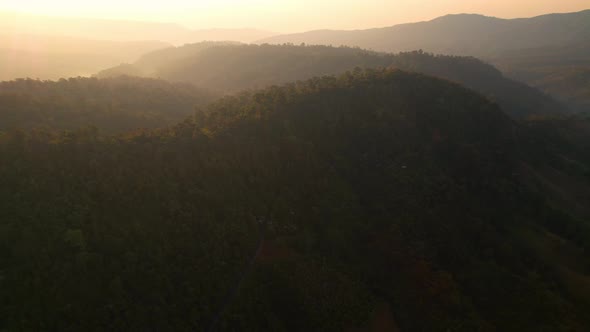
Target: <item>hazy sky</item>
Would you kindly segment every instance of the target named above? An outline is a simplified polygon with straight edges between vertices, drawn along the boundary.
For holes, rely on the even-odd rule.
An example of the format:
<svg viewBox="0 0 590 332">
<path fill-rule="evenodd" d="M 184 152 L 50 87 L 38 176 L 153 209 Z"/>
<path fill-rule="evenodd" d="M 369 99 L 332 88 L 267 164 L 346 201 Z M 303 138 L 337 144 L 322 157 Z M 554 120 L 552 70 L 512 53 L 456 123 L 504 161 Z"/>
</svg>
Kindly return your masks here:
<svg viewBox="0 0 590 332">
<path fill-rule="evenodd" d="M 212 0 L 28 0 L 0 0 L 0 11 L 14 11 L 54 16 L 106 18 L 176 22 L 194 28 L 233 28 L 250 27 L 283 32 L 290 32 L 322 28 L 349 29 L 388 26 L 400 23 L 426 20 L 449 13 L 477 13 L 506 18 L 533 16 L 551 12 L 564 12 L 577 11 L 590 8 L 590 0 Z"/>
</svg>

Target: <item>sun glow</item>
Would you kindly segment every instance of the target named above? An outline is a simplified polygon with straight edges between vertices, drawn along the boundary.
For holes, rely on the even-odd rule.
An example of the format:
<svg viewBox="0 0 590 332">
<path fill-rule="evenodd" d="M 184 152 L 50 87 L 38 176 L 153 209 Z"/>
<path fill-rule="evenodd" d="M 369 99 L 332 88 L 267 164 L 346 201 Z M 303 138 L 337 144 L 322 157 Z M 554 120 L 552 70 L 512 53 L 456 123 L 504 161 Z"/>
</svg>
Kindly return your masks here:
<svg viewBox="0 0 590 332">
<path fill-rule="evenodd" d="M 132 0 L 122 1 L 112 0 L 90 1 L 52 0 L 54 1 L 38 0 L 13 1 L 0 1 L 0 6 L 5 10 L 9 10 L 33 14 L 56 16 L 87 16 L 92 17 L 103 16 L 133 18 L 147 18 L 151 16 L 157 17 L 170 12 L 210 7 L 211 2 L 207 1 L 182 1 L 174 0 L 165 2 L 159 1 L 148 1 Z"/>
<path fill-rule="evenodd" d="M 507 18 L 516 17 L 528 17 L 550 12 L 561 12 L 576 11 L 588 8 L 588 0 L 563 0 L 558 2 L 554 0 L 498 0 L 101 0 L 97 1 L 77 0 L 0 0 L 0 11 L 8 11 L 49 16 L 157 21 L 179 23 L 195 28 L 205 28 L 222 27 L 228 28 L 253 27 L 285 32 L 324 28 L 341 29 L 357 29 L 392 25 L 400 23 L 424 20 L 451 13 L 469 12 Z"/>
</svg>

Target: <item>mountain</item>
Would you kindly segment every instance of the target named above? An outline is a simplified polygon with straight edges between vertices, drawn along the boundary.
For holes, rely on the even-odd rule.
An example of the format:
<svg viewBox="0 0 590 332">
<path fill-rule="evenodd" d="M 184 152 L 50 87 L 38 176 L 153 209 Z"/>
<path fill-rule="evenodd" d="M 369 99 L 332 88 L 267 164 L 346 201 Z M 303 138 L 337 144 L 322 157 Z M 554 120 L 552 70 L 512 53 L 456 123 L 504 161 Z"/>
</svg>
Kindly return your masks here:
<svg viewBox="0 0 590 332">
<path fill-rule="evenodd" d="M 276 33 L 254 29 L 190 29 L 178 24 L 153 22 L 116 20 L 81 18 L 67 18 L 49 17 L 15 13 L 0 13 L 0 30 L 13 34 L 50 34 L 56 36 L 66 36 L 87 39 L 93 39 L 117 41 L 133 41 L 156 40 L 177 45 L 202 41 L 223 41 L 228 40 L 244 42 L 250 42 L 271 36 Z"/>
<path fill-rule="evenodd" d="M 126 64 L 99 72 L 97 77 L 111 77 L 121 75 L 135 75 L 160 78 L 172 81 L 190 82 L 197 85 L 221 91 L 231 92 L 252 88 L 259 88 L 301 80 L 316 76 L 337 74 L 356 67 L 367 68 L 392 67 L 419 72 L 448 79 L 465 85 L 499 102 L 507 112 L 516 117 L 524 117 L 533 114 L 558 114 L 563 112 L 564 107 L 537 90 L 506 78 L 495 68 L 476 59 L 467 57 L 436 56 L 422 52 L 396 54 L 377 53 L 356 48 L 316 46 L 270 45 L 251 45 L 207 42 L 188 45 L 158 51 L 145 55 L 133 64 Z"/>
<path fill-rule="evenodd" d="M 311 44 L 356 46 L 377 51 L 394 52 L 410 51 L 420 49 L 430 52 L 457 55 L 468 55 L 486 58 L 511 50 L 585 43 L 590 42 L 590 10 L 580 12 L 564 14 L 552 14 L 524 19 L 502 19 L 473 14 L 448 15 L 425 22 L 402 24 L 386 28 L 346 31 L 324 30 L 276 36 L 260 40 L 257 42 L 277 44 L 290 43 L 297 44 L 304 43 Z"/>
<path fill-rule="evenodd" d="M 144 41 L 122 42 L 42 35 L 20 34 L 11 34 L 4 31 L 0 35 L 0 80 L 9 80 L 17 78 L 26 78 L 57 79 L 66 77 L 87 76 L 102 68 L 113 66 L 122 62 L 134 61 L 142 54 L 170 46 L 170 44 L 153 41 Z"/>
<path fill-rule="evenodd" d="M 213 100 L 213 94 L 186 84 L 174 84 L 160 80 L 142 78 L 120 77 L 109 79 L 83 78 L 73 78 L 56 81 L 44 81 L 24 79 L 14 81 L 0 82 L 0 132 L 15 129 L 75 130 L 84 127 L 92 127 L 109 134 L 125 132 L 141 128 L 156 128 L 175 124 L 193 113 L 196 106 L 203 106 Z"/>
<path fill-rule="evenodd" d="M 414 73 L 383 69 L 354 71 L 224 97 L 172 128 L 145 131 L 113 137 L 90 135 L 85 131 L 64 133 L 8 131 L 0 135 L 0 278 L 0 329 L 9 330 L 101 331 L 105 330 L 214 331 L 362 331 L 384 325 L 404 331 L 584 331 L 589 329 L 590 287 L 588 254 L 590 239 L 589 215 L 582 210 L 565 210 L 553 193 L 573 194 L 577 192 L 559 179 L 570 177 L 577 185 L 590 188 L 588 165 L 570 142 L 573 132 L 548 120 L 529 124 L 512 121 L 494 102 L 455 83 Z M 586 206 L 587 198 L 580 194 L 576 202 Z"/>
<path fill-rule="evenodd" d="M 18 78 L 36 78 L 48 80 L 80 76 L 88 76 L 102 69 L 137 60 L 141 55 L 176 44 L 193 43 L 206 40 L 232 40 L 248 42 L 273 35 L 273 33 L 252 29 L 219 29 L 193 30 L 174 24 L 133 21 L 89 19 L 58 18 L 9 13 L 0 13 L 0 80 L 10 80 Z"/>
<path fill-rule="evenodd" d="M 571 70 L 572 66 L 583 66 L 590 69 L 589 57 L 590 43 L 590 10 L 580 12 L 561 14 L 551 14 L 531 18 L 513 19 L 502 19 L 472 14 L 449 15 L 424 22 L 398 25 L 386 28 L 348 31 L 324 30 L 277 36 L 259 40 L 258 43 L 282 44 L 287 43 L 299 44 L 356 46 L 377 51 L 392 52 L 401 52 L 422 49 L 428 52 L 477 57 L 496 65 L 509 77 L 523 81 L 533 86 L 546 88 L 548 93 L 568 103 L 572 109 L 588 111 L 586 104 L 590 103 L 590 99 L 585 98 L 581 101 L 574 101 L 560 89 L 552 89 L 541 83 L 537 85 L 537 81 L 531 76 L 544 76 L 544 81 L 564 70 Z M 584 89 L 583 85 L 574 89 Z"/>
</svg>

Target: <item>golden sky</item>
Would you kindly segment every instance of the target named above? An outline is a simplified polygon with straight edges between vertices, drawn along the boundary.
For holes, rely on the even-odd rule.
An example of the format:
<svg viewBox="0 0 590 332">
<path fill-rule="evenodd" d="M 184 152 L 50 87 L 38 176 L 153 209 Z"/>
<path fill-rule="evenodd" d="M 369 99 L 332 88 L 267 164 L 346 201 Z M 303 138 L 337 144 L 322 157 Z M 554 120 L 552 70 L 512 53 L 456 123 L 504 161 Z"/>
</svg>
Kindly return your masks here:
<svg viewBox="0 0 590 332">
<path fill-rule="evenodd" d="M 336 29 L 358 29 L 388 26 L 400 23 L 425 20 L 451 13 L 477 13 L 504 18 L 527 17 L 554 12 L 567 12 L 590 9 L 590 0 L 212 0 L 19 0 L 0 0 L 0 11 L 10 11 L 62 17 L 79 17 L 142 20 L 180 23 L 192 28 L 240 28 L 249 27 L 284 32 L 329 28 Z"/>
</svg>

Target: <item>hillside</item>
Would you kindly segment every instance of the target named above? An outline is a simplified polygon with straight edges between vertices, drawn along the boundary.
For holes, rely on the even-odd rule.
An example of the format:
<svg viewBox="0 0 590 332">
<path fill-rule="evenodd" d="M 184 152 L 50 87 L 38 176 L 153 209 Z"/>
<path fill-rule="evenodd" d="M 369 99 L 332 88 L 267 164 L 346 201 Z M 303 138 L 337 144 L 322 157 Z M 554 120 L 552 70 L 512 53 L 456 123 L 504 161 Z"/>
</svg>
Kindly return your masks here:
<svg viewBox="0 0 590 332">
<path fill-rule="evenodd" d="M 559 114 L 565 110 L 562 106 L 539 91 L 506 78 L 495 68 L 476 59 L 467 57 L 436 56 L 420 52 L 395 54 L 377 53 L 356 48 L 319 46 L 267 45 L 252 45 L 217 43 L 199 43 L 176 48 L 170 48 L 145 55 L 133 64 L 125 64 L 100 72 L 97 77 L 112 77 L 120 75 L 136 75 L 161 78 L 172 81 L 190 82 L 196 85 L 221 91 L 232 92 L 303 80 L 316 76 L 337 74 L 356 67 L 365 68 L 376 68 L 393 67 L 432 75 L 460 83 L 481 93 L 500 103 L 505 111 L 516 117 L 524 117 L 534 114 Z"/>
<path fill-rule="evenodd" d="M 528 49 L 506 52 L 490 59 L 492 63 L 496 64 L 507 76 L 526 83 L 550 94 L 567 105 L 573 110 L 581 112 L 590 112 L 590 96 L 587 92 L 590 86 L 584 77 L 590 70 L 590 41 L 566 45 Z"/>
<path fill-rule="evenodd" d="M 588 246 L 590 239 L 588 215 L 567 213 L 543 187 L 534 187 L 537 171 L 555 167 L 547 160 L 573 160 L 569 150 L 539 150 L 539 139 L 552 141 L 541 128 L 524 126 L 513 121 L 493 102 L 457 84 L 419 74 L 393 70 L 358 70 L 338 76 L 328 76 L 225 97 L 172 128 L 139 132 L 113 138 L 88 135 L 83 131 L 64 134 L 7 132 L 0 136 L 0 269 L 0 329 L 79 331 L 123 330 L 226 331 L 343 331 L 361 329 L 382 316 L 401 331 L 584 331 L 590 329 L 587 313 L 590 308 Z M 580 169 L 565 168 L 561 170 L 589 187 L 590 179 L 579 175 Z"/>
<path fill-rule="evenodd" d="M 586 67 L 574 67 L 561 69 L 536 80 L 531 82 L 540 89 L 557 96 L 574 109 L 581 111 L 590 111 L 590 66 Z"/>
<path fill-rule="evenodd" d="M 126 77 L 109 79 L 79 78 L 64 79 L 57 81 L 22 80 L 0 82 L 0 132 L 17 128 L 28 129 L 73 130 L 82 127 L 93 127 L 105 133 L 119 133 L 140 128 L 154 128 L 172 125 L 192 114 L 197 106 L 203 106 L 213 100 L 215 95 L 187 84 L 172 84 L 161 80 Z"/>
<path fill-rule="evenodd" d="M 587 70 L 590 66 L 590 9 L 580 12 L 561 14 L 550 14 L 531 18 L 513 19 L 502 19 L 472 14 L 449 15 L 425 22 L 398 25 L 386 28 L 348 31 L 327 30 L 275 36 L 258 41 L 258 43 L 282 44 L 287 43 L 299 44 L 304 43 L 316 45 L 353 46 L 384 52 L 401 52 L 422 49 L 428 52 L 453 55 L 472 56 L 483 59 L 498 67 L 509 77 L 542 89 L 556 98 L 568 104 L 572 109 L 580 111 L 589 111 L 590 97 L 573 97 L 565 90 L 543 83 L 576 68 Z M 570 81 L 559 84 L 564 85 L 568 84 L 575 90 L 586 90 L 589 85 L 580 85 Z"/>
</svg>

